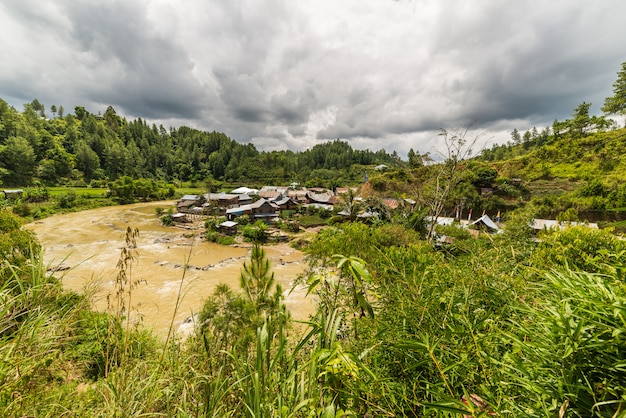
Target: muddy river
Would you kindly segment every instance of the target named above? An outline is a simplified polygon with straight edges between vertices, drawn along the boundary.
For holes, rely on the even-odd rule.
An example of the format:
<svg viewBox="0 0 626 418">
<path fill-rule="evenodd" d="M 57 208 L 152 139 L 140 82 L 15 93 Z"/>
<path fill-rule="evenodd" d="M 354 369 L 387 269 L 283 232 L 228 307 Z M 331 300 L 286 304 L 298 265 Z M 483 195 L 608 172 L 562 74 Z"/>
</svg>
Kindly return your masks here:
<svg viewBox="0 0 626 418">
<path fill-rule="evenodd" d="M 55 216 L 27 225 L 38 237 L 45 250 L 44 261 L 51 268 L 62 266 L 69 269 L 55 273 L 61 278 L 65 288 L 90 294 L 95 309 L 107 310 L 107 295 L 111 294 L 117 271 L 116 267 L 124 241 L 126 227 L 138 228 L 136 259 L 132 266 L 131 276 L 134 281 L 141 281 L 132 294 L 133 311 L 129 317 L 152 329 L 161 336 L 165 336 L 173 319 L 174 329 L 187 333 L 191 325 L 184 323 L 201 309 L 202 303 L 221 282 L 239 290 L 239 276 L 244 262 L 249 259 L 249 246 L 233 247 L 204 242 L 201 237 L 203 229 L 196 230 L 162 226 L 155 214 L 156 207 L 168 207 L 175 202 L 152 202 L 104 208 Z M 306 319 L 313 310 L 313 301 L 306 297 L 306 291 L 301 288 L 292 289 L 294 281 L 305 267 L 302 253 L 285 244 L 266 246 L 265 251 L 271 262 L 277 283 L 281 284 L 284 291 L 286 304 L 295 319 Z M 181 298 L 177 312 L 175 308 L 179 294 Z"/>
</svg>

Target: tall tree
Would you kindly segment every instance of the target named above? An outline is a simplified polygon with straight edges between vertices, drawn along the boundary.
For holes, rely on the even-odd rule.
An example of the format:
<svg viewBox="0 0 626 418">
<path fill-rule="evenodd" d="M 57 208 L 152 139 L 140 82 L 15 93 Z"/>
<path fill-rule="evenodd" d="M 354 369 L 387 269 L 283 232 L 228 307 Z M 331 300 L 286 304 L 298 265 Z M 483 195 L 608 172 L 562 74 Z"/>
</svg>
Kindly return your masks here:
<svg viewBox="0 0 626 418">
<path fill-rule="evenodd" d="M 439 217 L 443 214 L 446 207 L 450 202 L 450 195 L 453 188 L 459 180 L 462 161 L 468 158 L 472 153 L 472 149 L 480 137 L 476 136 L 470 139 L 467 137 L 468 129 L 459 130 L 452 132 L 442 129 L 439 135 L 443 140 L 443 149 L 439 151 L 440 156 L 443 157 L 443 162 L 434 166 L 432 176 L 429 182 L 423 185 L 421 189 L 418 193 L 418 197 L 422 204 L 429 209 L 431 220 L 427 235 L 429 241 L 433 240 L 435 233 L 435 226 Z"/>
<path fill-rule="evenodd" d="M 5 146 L 0 147 L 0 165 L 8 170 L 5 180 L 8 184 L 19 186 L 25 186 L 30 184 L 36 167 L 36 159 L 34 150 L 29 141 L 21 136 L 16 137 L 10 137 L 7 141 Z"/>
<path fill-rule="evenodd" d="M 83 141 L 80 141 L 77 145 L 75 150 L 76 156 L 76 168 L 84 173 L 86 180 L 91 180 L 95 172 L 100 166 L 100 161 L 98 156 L 96 152 L 87 144 Z"/>
<path fill-rule="evenodd" d="M 601 110 L 608 114 L 613 114 L 626 115 L 626 62 L 622 62 L 622 70 L 618 72 L 618 78 L 613 85 L 613 91 L 614 95 L 605 99 L 604 105 Z"/>
<path fill-rule="evenodd" d="M 38 99 L 34 99 L 31 103 L 33 110 L 37 111 L 40 117 L 44 118 L 45 116 L 45 107 Z"/>
<path fill-rule="evenodd" d="M 519 144 L 521 141 L 521 136 L 519 132 L 515 127 L 514 129 L 511 133 L 511 138 L 514 144 Z"/>
</svg>

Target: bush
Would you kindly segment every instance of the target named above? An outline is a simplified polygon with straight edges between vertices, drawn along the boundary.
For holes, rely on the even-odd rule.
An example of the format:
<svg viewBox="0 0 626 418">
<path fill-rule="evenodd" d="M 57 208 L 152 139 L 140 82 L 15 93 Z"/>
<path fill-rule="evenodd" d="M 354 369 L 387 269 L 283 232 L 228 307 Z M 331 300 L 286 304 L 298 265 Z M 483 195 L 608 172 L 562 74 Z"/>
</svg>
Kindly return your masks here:
<svg viewBox="0 0 626 418">
<path fill-rule="evenodd" d="M 520 311 L 526 320 L 516 322 L 513 330 L 505 337 L 511 344 L 510 355 L 505 357 L 507 375 L 506 379 L 515 390 L 518 401 L 509 402 L 516 416 L 556 416 L 560 409 L 568 412 L 564 416 L 561 412 L 558 416 L 587 417 L 611 417 L 622 416 L 626 402 L 624 395 L 626 384 L 626 374 L 623 370 L 626 305 L 626 295 L 624 286 L 617 277 L 561 269 L 553 273 L 546 274 L 545 281 L 539 284 L 538 298 L 521 306 Z"/>
<path fill-rule="evenodd" d="M 58 197 L 58 201 L 57 204 L 59 208 L 67 209 L 76 206 L 78 197 L 77 196 L 76 192 L 74 190 L 70 190 L 67 192 L 62 194 Z"/>
<path fill-rule="evenodd" d="M 263 243 L 267 241 L 267 235 L 266 231 L 268 226 L 262 221 L 257 221 L 252 225 L 248 225 L 243 228 L 243 235 L 245 240 L 249 242 L 259 243 Z"/>
<path fill-rule="evenodd" d="M 171 215 L 172 214 L 166 214 L 161 217 L 161 219 L 162 225 L 167 226 L 172 226 L 174 223 L 174 221 Z"/>
<path fill-rule="evenodd" d="M 598 230 L 581 225 L 579 226 L 564 226 L 562 230 L 551 230 L 540 233 L 539 237 L 541 241 L 533 255 L 532 260 L 534 265 L 540 268 L 550 268 L 568 266 L 576 270 L 583 270 L 589 272 L 597 272 L 604 271 L 604 266 L 608 261 L 606 253 L 621 253 L 626 251 L 626 243 L 612 235 L 609 230 Z"/>
<path fill-rule="evenodd" d="M 216 243 L 221 245 L 225 245 L 226 246 L 235 244 L 235 238 L 231 236 L 221 235 L 220 234 L 217 238 Z"/>
<path fill-rule="evenodd" d="M 43 202 L 47 201 L 49 199 L 49 195 L 48 190 L 44 187 L 37 187 L 31 188 L 25 190 L 26 197 L 26 201 L 30 203 Z"/>
<path fill-rule="evenodd" d="M 32 212 L 31 208 L 28 204 L 24 203 L 18 203 L 12 207 L 13 213 L 25 218 L 31 216 Z"/>
<path fill-rule="evenodd" d="M 217 241 L 219 237 L 219 233 L 216 231 L 207 229 L 205 232 L 205 237 L 206 241 L 211 242 L 217 242 Z"/>
</svg>

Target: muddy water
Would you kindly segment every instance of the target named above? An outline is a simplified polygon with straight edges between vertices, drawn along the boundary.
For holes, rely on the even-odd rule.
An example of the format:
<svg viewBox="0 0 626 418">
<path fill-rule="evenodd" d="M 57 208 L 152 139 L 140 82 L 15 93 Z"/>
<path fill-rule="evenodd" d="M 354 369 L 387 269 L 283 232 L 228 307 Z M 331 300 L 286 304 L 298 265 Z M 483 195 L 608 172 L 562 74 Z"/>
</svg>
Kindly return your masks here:
<svg viewBox="0 0 626 418">
<path fill-rule="evenodd" d="M 134 281 L 141 281 L 132 294 L 133 311 L 130 316 L 134 321 L 141 320 L 145 326 L 153 329 L 162 336 L 166 335 L 173 320 L 175 330 L 201 308 L 203 300 L 210 296 L 218 284 L 225 283 L 239 290 L 239 276 L 244 261 L 249 259 L 249 247 L 227 247 L 205 242 L 201 240 L 202 229 L 193 230 L 162 226 L 155 214 L 155 207 L 167 207 L 174 202 L 152 202 L 139 204 L 103 208 L 55 216 L 27 225 L 38 237 L 45 250 L 44 261 L 50 267 L 63 266 L 71 269 L 55 274 L 61 277 L 65 288 L 77 291 L 93 292 L 92 302 L 96 310 L 107 310 L 107 295 L 111 294 L 117 272 L 116 268 L 127 227 L 137 228 L 140 234 L 137 239 L 136 260 L 132 265 L 131 276 Z M 272 264 L 276 280 L 285 289 L 286 304 L 295 319 L 306 319 L 313 310 L 313 302 L 305 297 L 305 289 L 297 288 L 290 292 L 295 279 L 305 269 L 303 254 L 285 244 L 269 246 L 264 248 Z M 181 298 L 177 313 L 175 307 L 179 294 Z"/>
</svg>

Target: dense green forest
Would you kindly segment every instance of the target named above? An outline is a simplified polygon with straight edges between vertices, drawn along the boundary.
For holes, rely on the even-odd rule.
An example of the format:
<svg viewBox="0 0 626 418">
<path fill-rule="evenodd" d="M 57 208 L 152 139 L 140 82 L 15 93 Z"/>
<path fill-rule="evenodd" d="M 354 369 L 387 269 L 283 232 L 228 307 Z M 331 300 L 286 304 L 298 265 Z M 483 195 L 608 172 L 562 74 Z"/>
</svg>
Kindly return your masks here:
<svg viewBox="0 0 626 418">
<path fill-rule="evenodd" d="M 395 153 L 389 154 L 382 149 L 377 152 L 354 150 L 344 141 L 334 141 L 317 145 L 304 152 L 279 151 L 273 152 L 260 152 L 251 144 L 241 144 L 222 133 L 201 131 L 186 127 L 166 129 L 162 126 L 151 125 L 141 119 L 130 121 L 117 115 L 111 106 L 101 115 L 96 115 L 79 106 L 75 107 L 74 113 L 66 115 L 55 106 L 50 119 L 46 113 L 45 106 L 35 99 L 20 112 L 0 99 L 0 176 L 5 186 L 30 186 L 36 181 L 46 185 L 103 185 L 124 176 L 166 181 L 203 181 L 207 179 L 255 184 L 288 184 L 293 181 L 318 186 L 327 186 L 333 182 L 352 183 L 362 180 L 364 173 L 362 166 L 382 164 L 395 167 L 400 159 Z"/>
</svg>

